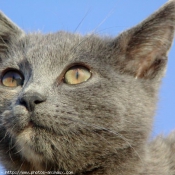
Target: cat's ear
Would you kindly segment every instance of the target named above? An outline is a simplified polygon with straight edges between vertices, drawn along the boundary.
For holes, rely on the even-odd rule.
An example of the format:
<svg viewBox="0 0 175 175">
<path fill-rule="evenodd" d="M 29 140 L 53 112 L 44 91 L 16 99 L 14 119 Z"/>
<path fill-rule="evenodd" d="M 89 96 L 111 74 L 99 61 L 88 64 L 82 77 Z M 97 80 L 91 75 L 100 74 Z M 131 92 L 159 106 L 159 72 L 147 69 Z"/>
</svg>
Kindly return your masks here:
<svg viewBox="0 0 175 175">
<path fill-rule="evenodd" d="M 173 41 L 175 29 L 175 0 L 171 0 L 156 12 L 137 26 L 130 29 L 120 35 L 117 39 L 118 47 L 125 55 L 125 60 L 120 60 L 121 70 L 129 73 L 134 75 L 136 78 L 140 78 L 151 79 L 158 76 L 164 76 L 162 75 L 165 70 L 167 59 L 167 55 Z"/>
<path fill-rule="evenodd" d="M 9 19 L 1 12 L 0 13 L 0 59 L 2 59 L 6 54 L 9 48 L 9 44 L 10 44 L 14 41 L 20 38 L 24 33 L 20 28 L 19 28 Z"/>
</svg>

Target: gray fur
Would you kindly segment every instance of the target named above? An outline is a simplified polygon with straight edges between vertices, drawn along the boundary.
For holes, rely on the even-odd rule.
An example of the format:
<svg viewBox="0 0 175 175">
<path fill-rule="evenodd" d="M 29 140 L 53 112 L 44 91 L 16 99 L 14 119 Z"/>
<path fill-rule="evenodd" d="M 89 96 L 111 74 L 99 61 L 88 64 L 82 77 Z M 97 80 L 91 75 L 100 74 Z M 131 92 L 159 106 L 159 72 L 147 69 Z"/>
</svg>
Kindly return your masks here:
<svg viewBox="0 0 175 175">
<path fill-rule="evenodd" d="M 97 175 L 101 174 L 108 175 L 175 175 L 175 134 L 173 133 L 165 139 L 161 136 L 150 142 L 148 141 L 152 127 L 153 119 L 156 107 L 158 91 L 160 84 L 166 68 L 167 59 L 167 55 L 173 40 L 175 28 L 175 0 L 171 0 L 150 17 L 135 27 L 124 32 L 115 38 L 106 38 L 95 35 L 90 35 L 82 36 L 78 34 L 73 34 L 65 32 L 59 32 L 45 35 L 38 33 L 26 34 L 0 12 L 0 77 L 2 78 L 3 72 L 8 68 L 18 69 L 23 73 L 25 80 L 22 87 L 11 88 L 0 85 L 0 152 L 1 162 L 7 170 L 34 171 L 42 170 L 63 171 L 72 171 L 77 175 Z M 91 70 L 92 76 L 88 81 L 77 85 L 68 85 L 63 82 L 63 78 L 66 71 L 70 66 L 75 64 L 81 64 L 86 66 Z M 33 109 L 20 101 L 25 98 L 30 99 L 32 98 L 43 99 L 43 101 L 34 105 Z"/>
</svg>

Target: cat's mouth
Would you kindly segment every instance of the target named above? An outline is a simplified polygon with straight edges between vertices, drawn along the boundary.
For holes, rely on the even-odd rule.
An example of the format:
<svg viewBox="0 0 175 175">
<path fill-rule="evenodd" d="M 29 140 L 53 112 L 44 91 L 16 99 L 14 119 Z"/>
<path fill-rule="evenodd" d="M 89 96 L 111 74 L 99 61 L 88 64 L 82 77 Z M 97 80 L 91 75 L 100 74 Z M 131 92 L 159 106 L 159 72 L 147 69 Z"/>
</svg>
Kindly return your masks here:
<svg viewBox="0 0 175 175">
<path fill-rule="evenodd" d="M 24 106 L 18 105 L 16 106 L 10 110 L 5 111 L 2 116 L 2 121 L 4 124 L 4 126 L 8 132 L 12 135 L 18 135 L 22 133 L 24 133 L 22 132 L 29 129 L 29 128 L 34 132 L 38 130 L 41 130 L 47 132 L 52 132 L 51 130 L 44 125 L 44 123 L 41 123 L 32 118 L 37 118 L 37 116 L 35 114 L 28 112 Z"/>
<path fill-rule="evenodd" d="M 25 128 L 31 128 L 35 127 L 35 123 L 33 121 L 29 121 L 29 122 Z"/>
<path fill-rule="evenodd" d="M 46 129 L 42 126 L 40 126 L 31 120 L 30 120 L 26 126 L 25 126 L 23 130 L 27 129 L 28 128 L 35 128 Z"/>
<path fill-rule="evenodd" d="M 40 124 L 33 122 L 35 121 L 30 120 L 26 126 L 22 129 L 22 132 L 29 128 L 32 130 L 34 131 L 32 132 L 37 132 L 38 130 L 43 131 L 47 133 L 56 134 L 57 135 L 59 134 L 54 131 Z"/>
<path fill-rule="evenodd" d="M 35 123 L 35 122 L 31 120 L 27 122 L 20 130 L 16 132 L 17 135 L 21 134 L 27 130 L 32 130 L 30 131 L 34 133 L 38 130 L 41 130 L 47 132 L 52 132 L 50 130 L 43 126 Z"/>
</svg>

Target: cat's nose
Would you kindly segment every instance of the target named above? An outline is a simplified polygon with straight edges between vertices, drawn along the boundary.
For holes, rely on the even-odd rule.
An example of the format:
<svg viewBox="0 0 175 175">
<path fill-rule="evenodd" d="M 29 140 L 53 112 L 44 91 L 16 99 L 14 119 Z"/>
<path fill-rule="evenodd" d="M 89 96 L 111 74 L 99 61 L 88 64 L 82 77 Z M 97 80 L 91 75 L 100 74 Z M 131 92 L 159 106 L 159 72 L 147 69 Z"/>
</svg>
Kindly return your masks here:
<svg viewBox="0 0 175 175">
<path fill-rule="evenodd" d="M 30 111 L 34 111 L 36 105 L 45 101 L 46 101 L 46 97 L 40 94 L 35 92 L 36 93 L 28 93 L 22 94 L 24 95 L 20 98 L 19 102 L 20 100 L 20 104 L 24 105 L 28 110 L 28 111 L 32 112 Z"/>
</svg>

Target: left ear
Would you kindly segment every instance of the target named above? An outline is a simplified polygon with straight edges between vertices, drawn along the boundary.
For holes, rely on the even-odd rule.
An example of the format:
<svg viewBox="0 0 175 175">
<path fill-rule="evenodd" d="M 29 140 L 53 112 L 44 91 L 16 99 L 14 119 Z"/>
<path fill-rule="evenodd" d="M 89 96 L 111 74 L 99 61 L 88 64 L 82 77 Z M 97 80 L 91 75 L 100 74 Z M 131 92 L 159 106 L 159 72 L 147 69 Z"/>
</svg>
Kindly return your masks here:
<svg viewBox="0 0 175 175">
<path fill-rule="evenodd" d="M 165 67 L 167 60 L 167 56 L 172 43 L 174 37 L 175 27 L 175 0 L 171 0 L 156 12 L 144 21 L 138 25 L 123 33 L 117 38 L 117 41 L 120 46 L 121 50 L 126 54 L 125 60 L 122 60 L 122 63 L 120 63 L 122 66 L 122 70 L 131 74 L 137 78 L 151 79 L 157 76 L 161 77 L 160 73 L 164 72 Z"/>
<path fill-rule="evenodd" d="M 0 61 L 4 56 L 5 58 L 5 56 L 8 51 L 8 50 L 10 43 L 11 43 L 16 40 L 20 38 L 24 33 L 21 29 L 17 26 L 1 12 L 0 13 Z"/>
</svg>

